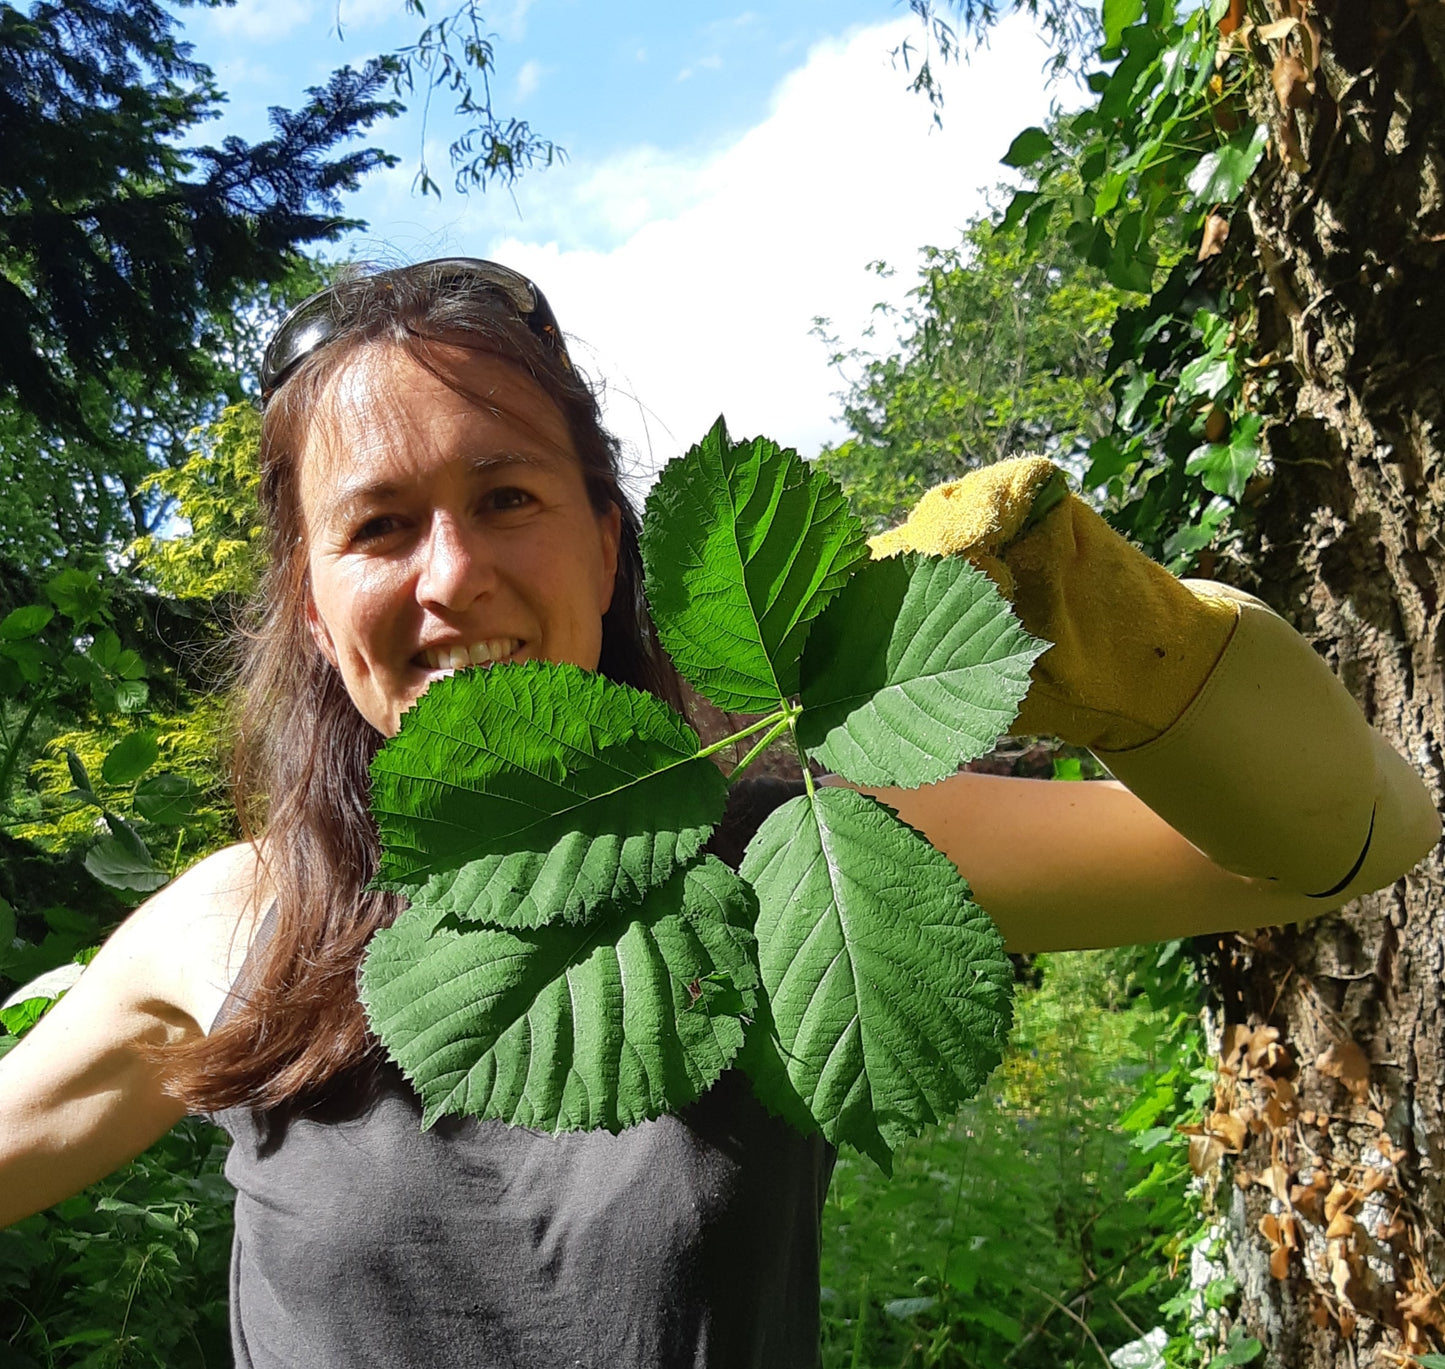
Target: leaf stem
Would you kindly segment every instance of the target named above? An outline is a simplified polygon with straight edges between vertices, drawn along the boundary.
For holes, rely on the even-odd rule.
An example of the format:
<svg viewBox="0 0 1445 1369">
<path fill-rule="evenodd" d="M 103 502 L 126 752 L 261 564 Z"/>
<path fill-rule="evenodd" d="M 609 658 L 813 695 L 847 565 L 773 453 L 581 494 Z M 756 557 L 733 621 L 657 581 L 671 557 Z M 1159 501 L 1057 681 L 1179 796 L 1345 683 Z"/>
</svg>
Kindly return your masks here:
<svg viewBox="0 0 1445 1369">
<path fill-rule="evenodd" d="M 699 757 L 708 757 L 749 738 L 764 730 L 781 723 L 786 726 L 789 715 L 789 709 L 783 708 L 771 714 L 739 732 L 722 739 L 704 748 L 697 753 Z"/>
<path fill-rule="evenodd" d="M 734 768 L 728 778 L 730 784 L 736 781 L 747 768 L 786 730 L 790 729 L 795 715 L 790 712 L 779 719 L 776 723 Z"/>
<path fill-rule="evenodd" d="M 794 748 L 798 758 L 807 796 L 810 801 L 815 797 L 815 784 L 811 773 L 808 756 L 796 736 L 796 720 L 803 710 L 800 706 L 788 717 L 788 724 Z"/>
</svg>

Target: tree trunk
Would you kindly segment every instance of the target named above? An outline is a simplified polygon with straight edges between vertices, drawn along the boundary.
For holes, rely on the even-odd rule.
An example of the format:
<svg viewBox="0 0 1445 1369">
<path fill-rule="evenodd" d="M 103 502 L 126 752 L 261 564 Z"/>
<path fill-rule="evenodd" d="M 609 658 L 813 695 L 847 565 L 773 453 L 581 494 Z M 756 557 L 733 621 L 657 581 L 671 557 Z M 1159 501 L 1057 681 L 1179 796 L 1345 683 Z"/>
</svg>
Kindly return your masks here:
<svg viewBox="0 0 1445 1369">
<path fill-rule="evenodd" d="M 1274 148 L 1299 154 L 1291 167 L 1275 151 L 1262 167 L 1235 239 L 1253 237 L 1232 270 L 1259 308 L 1257 407 L 1269 417 L 1270 480 L 1247 533 L 1245 584 L 1293 622 L 1331 664 L 1375 724 L 1442 795 L 1445 730 L 1445 260 L 1445 7 L 1436 0 L 1319 0 L 1308 10 L 1271 0 L 1303 26 L 1266 44 L 1274 80 L 1261 82 L 1256 109 L 1272 123 Z M 1445 1278 L 1445 902 L 1445 863 L 1438 849 L 1404 880 L 1314 924 L 1228 940 L 1211 969 L 1225 1024 L 1216 1106 L 1248 1124 L 1251 1133 L 1217 1194 L 1226 1225 L 1226 1262 L 1240 1283 L 1244 1327 L 1264 1343 L 1269 1369 L 1408 1364 L 1407 1355 L 1445 1347 L 1445 1312 L 1436 1288 Z"/>
</svg>

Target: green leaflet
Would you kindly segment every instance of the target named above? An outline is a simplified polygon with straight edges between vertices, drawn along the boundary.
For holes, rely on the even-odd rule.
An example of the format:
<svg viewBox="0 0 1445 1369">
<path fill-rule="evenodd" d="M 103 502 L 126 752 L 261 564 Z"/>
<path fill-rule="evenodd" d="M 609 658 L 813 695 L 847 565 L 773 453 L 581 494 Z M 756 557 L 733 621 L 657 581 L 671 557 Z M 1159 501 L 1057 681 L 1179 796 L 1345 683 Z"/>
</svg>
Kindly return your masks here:
<svg viewBox="0 0 1445 1369">
<path fill-rule="evenodd" d="M 743 1018 L 755 1012 L 757 979 L 750 926 L 755 906 L 750 889 L 715 858 L 709 857 L 679 873 L 634 908 L 612 908 L 586 928 L 554 926 L 521 933 L 492 928 L 457 929 L 443 913 L 414 908 L 374 938 L 362 969 L 361 992 L 373 1028 L 424 1099 L 424 1127 L 446 1114 L 465 1114 L 554 1131 L 605 1127 L 614 1131 L 685 1105 L 712 1083 L 735 1055 L 743 1039 Z"/>
<path fill-rule="evenodd" d="M 891 1148 L 970 1098 L 998 1062 L 1009 1024 L 1012 971 L 1001 938 L 950 862 L 877 801 L 849 789 L 825 788 L 792 800 L 770 815 L 748 847 L 741 871 L 758 893 L 758 958 L 777 1036 L 777 1054 L 754 1048 L 747 1059 L 762 1101 L 786 1117 L 802 1100 L 829 1141 L 854 1145 L 888 1169 Z"/>
<path fill-rule="evenodd" d="M 990 579 L 961 558 L 941 559 L 911 555 L 871 563 L 856 574 L 817 620 L 804 652 L 798 738 L 810 755 L 843 777 L 857 784 L 910 787 L 939 780 L 988 750 L 1013 720 L 1029 685 L 1029 668 L 1048 645 L 1025 632 Z"/>
<path fill-rule="evenodd" d="M 768 712 L 799 690 L 799 655 L 810 623 L 868 553 L 861 526 L 835 482 L 767 439 L 732 444 L 721 417 L 699 446 L 666 466 L 649 496 L 642 540 L 647 593 L 662 641 L 680 672 L 718 707 L 748 713 Z"/>
<path fill-rule="evenodd" d="M 635 902 L 693 857 L 705 842 L 725 806 L 726 782 L 711 761 L 698 755 L 697 735 L 660 699 L 573 666 L 530 662 L 469 671 L 436 681 L 403 717 L 400 733 L 379 751 L 372 768 L 372 806 L 384 848 L 377 886 L 406 893 L 413 903 L 435 911 L 515 927 L 535 927 L 557 918 L 581 922 L 612 901 Z"/>
</svg>

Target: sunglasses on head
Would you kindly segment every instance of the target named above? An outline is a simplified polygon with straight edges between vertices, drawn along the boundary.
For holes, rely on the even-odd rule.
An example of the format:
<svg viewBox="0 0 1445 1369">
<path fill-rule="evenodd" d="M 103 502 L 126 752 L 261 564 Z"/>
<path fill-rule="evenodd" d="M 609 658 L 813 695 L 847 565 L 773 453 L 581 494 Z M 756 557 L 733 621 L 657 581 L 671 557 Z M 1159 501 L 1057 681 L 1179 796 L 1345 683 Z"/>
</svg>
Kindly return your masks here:
<svg viewBox="0 0 1445 1369">
<path fill-rule="evenodd" d="M 368 280 L 386 285 L 391 281 L 427 277 L 435 289 L 454 283 L 490 287 L 506 298 L 534 334 L 553 347 L 568 370 L 572 367 L 558 323 L 542 292 L 525 276 L 496 262 L 476 258 L 452 257 L 435 259 L 376 274 Z M 348 320 L 337 286 L 315 293 L 290 310 L 267 345 L 261 363 L 259 376 L 262 402 L 267 402 L 287 377 L 303 359 L 330 341 Z"/>
</svg>

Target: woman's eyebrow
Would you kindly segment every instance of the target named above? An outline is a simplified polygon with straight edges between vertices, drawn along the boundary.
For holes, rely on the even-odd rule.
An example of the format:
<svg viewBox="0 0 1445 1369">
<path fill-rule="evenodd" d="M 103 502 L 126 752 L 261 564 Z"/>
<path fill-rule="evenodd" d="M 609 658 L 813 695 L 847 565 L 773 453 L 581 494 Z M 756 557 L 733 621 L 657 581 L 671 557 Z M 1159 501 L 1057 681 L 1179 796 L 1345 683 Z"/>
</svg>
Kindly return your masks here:
<svg viewBox="0 0 1445 1369">
<path fill-rule="evenodd" d="M 404 488 L 400 482 L 384 479 L 362 480 L 344 484 L 328 503 L 325 513 L 325 523 L 332 525 L 348 521 L 358 509 L 396 497 Z M 469 458 L 467 462 L 468 474 L 484 475 L 509 466 L 523 466 L 551 472 L 564 465 L 569 458 L 563 453 L 547 450 L 498 452 L 493 450 Z"/>
</svg>

